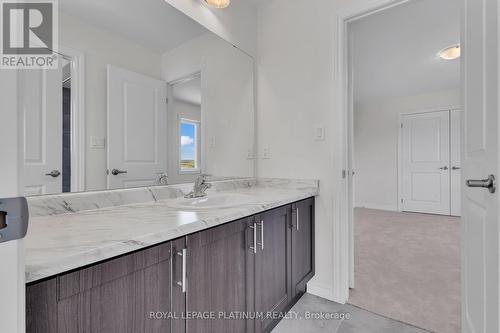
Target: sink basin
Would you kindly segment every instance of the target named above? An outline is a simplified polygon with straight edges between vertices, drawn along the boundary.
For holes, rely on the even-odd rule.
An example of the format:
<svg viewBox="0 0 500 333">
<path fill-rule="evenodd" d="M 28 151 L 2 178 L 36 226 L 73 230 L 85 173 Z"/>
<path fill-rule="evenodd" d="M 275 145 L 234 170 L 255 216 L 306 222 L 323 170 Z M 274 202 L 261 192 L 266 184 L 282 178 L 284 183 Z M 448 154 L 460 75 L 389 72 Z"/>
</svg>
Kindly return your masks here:
<svg viewBox="0 0 500 333">
<path fill-rule="evenodd" d="M 174 208 L 187 209 L 191 210 L 196 209 L 218 209 L 229 208 L 250 203 L 252 202 L 252 197 L 248 195 L 240 194 L 228 194 L 212 193 L 214 194 L 209 194 L 205 197 L 201 198 L 191 198 L 193 199 L 180 198 L 173 200 L 170 206 Z"/>
</svg>

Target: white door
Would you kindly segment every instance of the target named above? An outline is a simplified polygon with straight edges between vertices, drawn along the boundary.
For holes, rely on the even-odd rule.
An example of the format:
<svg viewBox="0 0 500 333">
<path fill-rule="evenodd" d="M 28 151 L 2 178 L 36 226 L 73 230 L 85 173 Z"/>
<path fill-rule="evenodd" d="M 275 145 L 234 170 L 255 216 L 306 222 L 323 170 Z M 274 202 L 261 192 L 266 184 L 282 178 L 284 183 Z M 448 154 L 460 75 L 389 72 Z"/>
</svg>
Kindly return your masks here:
<svg viewBox="0 0 500 333">
<path fill-rule="evenodd" d="M 19 78 L 21 121 L 20 157 L 22 172 L 20 179 L 22 194 L 26 196 L 58 193 L 62 192 L 62 70 L 60 65 L 58 69 L 44 70 L 28 70 L 20 71 Z"/>
<path fill-rule="evenodd" d="M 486 0 L 480 1 L 464 0 L 464 17 L 461 41 L 464 48 L 462 60 L 463 106 L 464 150 L 462 160 L 463 181 L 471 179 L 476 180 L 485 179 L 491 174 L 498 176 L 499 167 L 498 162 L 499 139 L 498 134 L 499 121 L 498 117 L 499 107 L 498 101 L 499 89 L 499 51 L 498 0 Z M 472 188 L 464 186 L 462 201 L 462 291 L 462 331 L 468 333 L 486 333 L 499 332 L 499 285 L 499 259 L 499 205 L 498 191 L 492 194 L 487 188 Z"/>
<path fill-rule="evenodd" d="M 402 115 L 401 155 L 402 201 L 403 211 L 407 211 L 450 215 L 450 182 L 449 157 L 450 153 L 449 118 L 449 111 Z"/>
<path fill-rule="evenodd" d="M 451 169 L 450 173 L 451 188 L 450 192 L 451 200 L 451 215 L 456 216 L 461 216 L 461 192 L 462 188 L 461 167 L 461 110 L 452 110 L 450 113 L 450 151 L 450 161 Z"/>
<path fill-rule="evenodd" d="M 166 82 L 140 74 L 112 66 L 108 66 L 108 182 L 108 188 L 112 189 L 151 185 L 155 183 L 159 175 L 166 173 L 167 153 L 167 125 Z"/>
</svg>

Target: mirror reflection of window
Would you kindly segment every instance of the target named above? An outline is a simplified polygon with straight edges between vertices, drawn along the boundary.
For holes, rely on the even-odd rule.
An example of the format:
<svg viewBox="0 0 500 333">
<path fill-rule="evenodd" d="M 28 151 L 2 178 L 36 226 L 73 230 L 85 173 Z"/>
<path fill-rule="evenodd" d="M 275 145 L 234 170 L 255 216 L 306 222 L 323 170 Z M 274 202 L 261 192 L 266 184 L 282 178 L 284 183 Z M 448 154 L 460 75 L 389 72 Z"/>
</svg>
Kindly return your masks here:
<svg viewBox="0 0 500 333">
<path fill-rule="evenodd" d="M 184 119 L 181 119 L 180 124 L 180 164 L 181 172 L 194 172 L 199 171 L 200 167 L 199 168 L 198 146 L 198 139 L 199 135 L 197 135 L 199 124 L 200 123 Z"/>
</svg>

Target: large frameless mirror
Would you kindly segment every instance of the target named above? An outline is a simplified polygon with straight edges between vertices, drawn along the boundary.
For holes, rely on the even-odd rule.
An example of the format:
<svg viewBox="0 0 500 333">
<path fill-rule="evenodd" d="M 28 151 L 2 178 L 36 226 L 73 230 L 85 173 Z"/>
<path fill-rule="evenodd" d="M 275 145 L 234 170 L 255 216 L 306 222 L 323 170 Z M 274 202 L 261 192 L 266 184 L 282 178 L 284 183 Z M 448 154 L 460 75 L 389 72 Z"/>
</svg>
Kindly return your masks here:
<svg viewBox="0 0 500 333">
<path fill-rule="evenodd" d="M 254 177 L 254 132 L 253 59 L 237 48 L 217 36 L 162 0 L 135 1 L 131 0 L 58 0 L 58 69 L 45 69 L 19 70 L 20 110 L 22 124 L 20 145 L 21 163 L 20 183 L 24 195 L 35 195 L 193 182 L 202 173 L 218 177 Z"/>
</svg>

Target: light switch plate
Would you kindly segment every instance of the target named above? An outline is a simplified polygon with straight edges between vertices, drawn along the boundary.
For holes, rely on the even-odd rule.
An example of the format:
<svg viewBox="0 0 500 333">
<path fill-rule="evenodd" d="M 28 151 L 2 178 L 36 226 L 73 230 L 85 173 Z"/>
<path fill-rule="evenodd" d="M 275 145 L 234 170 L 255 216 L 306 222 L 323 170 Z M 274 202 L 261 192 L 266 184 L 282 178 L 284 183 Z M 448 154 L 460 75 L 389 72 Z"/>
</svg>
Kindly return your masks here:
<svg viewBox="0 0 500 333">
<path fill-rule="evenodd" d="M 90 148 L 95 149 L 104 149 L 105 147 L 105 143 L 106 139 L 103 137 L 99 137 L 91 136 L 90 139 Z"/>
<path fill-rule="evenodd" d="M 317 126 L 319 127 L 315 127 L 314 132 L 314 139 L 317 141 L 324 141 L 325 139 L 325 128 L 321 126 Z"/>
</svg>

